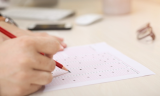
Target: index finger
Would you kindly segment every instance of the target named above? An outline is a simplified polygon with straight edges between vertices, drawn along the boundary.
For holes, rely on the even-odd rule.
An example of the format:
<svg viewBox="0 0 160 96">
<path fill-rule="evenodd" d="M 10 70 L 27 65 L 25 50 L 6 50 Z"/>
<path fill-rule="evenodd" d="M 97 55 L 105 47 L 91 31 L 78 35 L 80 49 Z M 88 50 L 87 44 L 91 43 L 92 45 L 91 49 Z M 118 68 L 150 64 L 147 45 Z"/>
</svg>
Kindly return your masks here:
<svg viewBox="0 0 160 96">
<path fill-rule="evenodd" d="M 56 64 L 54 60 L 50 58 L 45 57 L 47 56 L 38 55 L 36 56 L 36 60 L 37 62 L 33 64 L 32 63 L 32 67 L 37 70 L 39 70 L 51 72 L 55 69 Z M 38 53 L 37 52 L 37 54 L 38 54 Z"/>
<path fill-rule="evenodd" d="M 35 36 L 36 36 L 48 37 L 49 36 L 53 38 L 56 38 L 62 47 L 60 51 L 67 47 L 66 43 L 62 42 L 65 40 L 63 38 L 55 36 L 52 36 L 46 33 L 31 33 Z"/>
<path fill-rule="evenodd" d="M 43 53 L 47 55 L 51 55 L 51 56 L 60 50 L 60 46 L 59 42 L 55 39 L 50 37 L 33 37 L 35 38 L 34 41 L 34 46 L 36 50 L 40 53 Z"/>
</svg>

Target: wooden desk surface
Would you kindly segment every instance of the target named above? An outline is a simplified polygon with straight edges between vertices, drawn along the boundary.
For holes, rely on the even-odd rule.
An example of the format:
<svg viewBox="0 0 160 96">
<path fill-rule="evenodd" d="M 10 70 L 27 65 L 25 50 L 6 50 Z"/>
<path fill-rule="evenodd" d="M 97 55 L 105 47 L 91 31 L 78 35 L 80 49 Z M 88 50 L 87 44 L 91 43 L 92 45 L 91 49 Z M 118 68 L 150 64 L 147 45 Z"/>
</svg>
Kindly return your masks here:
<svg viewBox="0 0 160 96">
<path fill-rule="evenodd" d="M 160 96 L 160 39 L 160 4 L 153 3 L 148 1 L 140 0 L 133 0 L 132 4 L 133 6 L 132 12 L 130 14 L 118 16 L 112 16 L 104 15 L 104 19 L 102 21 L 89 26 L 79 26 L 74 23 L 75 18 L 80 15 L 88 13 L 98 13 L 103 14 L 101 0 L 61 0 L 59 4 L 58 8 L 64 8 L 73 9 L 77 12 L 75 16 L 61 21 L 59 22 L 69 22 L 73 23 L 73 29 L 70 31 L 48 31 L 48 33 L 52 35 L 56 35 L 64 38 L 69 47 L 71 46 L 75 46 L 96 43 L 101 42 L 105 42 L 123 53 L 129 57 L 135 60 L 145 66 L 157 74 L 154 75 L 130 79 L 111 82 L 104 83 L 79 87 L 60 90 L 43 93 L 36 93 L 31 96 Z M 150 22 L 156 35 L 156 41 L 150 44 L 140 43 L 136 38 L 136 31 L 148 22 Z M 48 22 L 53 23 L 50 21 L 41 21 L 21 20 L 16 20 L 20 25 L 21 28 L 25 28 L 32 23 L 37 22 Z"/>
</svg>

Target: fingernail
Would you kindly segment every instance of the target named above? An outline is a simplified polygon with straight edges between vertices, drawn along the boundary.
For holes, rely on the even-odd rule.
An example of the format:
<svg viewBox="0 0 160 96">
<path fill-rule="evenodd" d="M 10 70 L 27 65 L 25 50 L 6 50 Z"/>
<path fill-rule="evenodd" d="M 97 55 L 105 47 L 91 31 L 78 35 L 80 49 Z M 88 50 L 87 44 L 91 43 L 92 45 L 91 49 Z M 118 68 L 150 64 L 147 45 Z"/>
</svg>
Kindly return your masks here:
<svg viewBox="0 0 160 96">
<path fill-rule="evenodd" d="M 63 50 L 65 48 L 62 46 L 60 46 L 60 50 Z"/>
<path fill-rule="evenodd" d="M 64 42 L 60 43 L 64 46 L 62 47 L 66 47 L 67 46 Z"/>
</svg>

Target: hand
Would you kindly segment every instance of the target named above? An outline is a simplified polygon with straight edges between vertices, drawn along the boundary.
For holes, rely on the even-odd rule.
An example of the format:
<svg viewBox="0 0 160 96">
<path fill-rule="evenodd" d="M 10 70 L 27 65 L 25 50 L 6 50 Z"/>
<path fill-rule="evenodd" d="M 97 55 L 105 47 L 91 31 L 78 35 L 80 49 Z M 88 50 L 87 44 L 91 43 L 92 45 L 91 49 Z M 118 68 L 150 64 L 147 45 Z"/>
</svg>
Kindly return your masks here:
<svg viewBox="0 0 160 96">
<path fill-rule="evenodd" d="M 34 33 L 28 30 L 24 30 L 12 25 L 5 22 L 0 22 L 0 26 L 2 27 L 13 34 L 18 37 L 25 36 L 37 36 L 35 37 L 39 36 L 46 37 L 51 37 L 55 39 L 58 39 L 56 40 L 60 43 L 61 47 L 60 51 L 61 51 L 68 46 L 62 41 L 64 41 L 63 38 L 58 37 L 49 35 L 46 33 Z M 9 39 L 11 39 L 6 36 L 2 34 L 0 34 L 1 35 L 3 36 L 1 36 L 3 41 L 4 41 Z"/>
<path fill-rule="evenodd" d="M 51 37 L 57 39 L 57 40 L 60 44 L 61 45 L 60 50 L 60 51 L 65 50 L 63 49 L 67 47 L 67 46 L 64 42 L 63 43 L 64 39 L 56 36 L 52 36 L 46 33 L 32 33 L 29 31 L 31 33 L 30 36 L 38 36 L 47 37 Z"/>
<path fill-rule="evenodd" d="M 56 38 L 48 37 L 35 37 L 23 36 L 18 38 L 7 40 L 0 44 L 0 70 L 0 96 L 22 96 L 27 95 L 36 91 L 42 87 L 42 85 L 45 85 L 51 82 L 52 78 L 53 78 L 51 73 L 54 69 L 55 67 L 55 63 L 52 58 L 53 55 L 60 49 L 60 45 Z M 47 55 L 45 56 L 44 56 L 40 54 L 41 52 L 45 54 Z"/>
</svg>

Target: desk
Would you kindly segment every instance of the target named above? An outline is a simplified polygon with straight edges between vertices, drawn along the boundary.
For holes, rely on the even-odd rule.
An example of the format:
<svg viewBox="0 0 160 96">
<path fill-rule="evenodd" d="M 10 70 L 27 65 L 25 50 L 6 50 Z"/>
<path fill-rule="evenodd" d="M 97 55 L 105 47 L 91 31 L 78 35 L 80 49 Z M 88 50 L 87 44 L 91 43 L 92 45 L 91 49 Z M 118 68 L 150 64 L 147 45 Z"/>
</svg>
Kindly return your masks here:
<svg viewBox="0 0 160 96">
<path fill-rule="evenodd" d="M 79 87 L 60 90 L 43 93 L 35 93 L 30 96 L 160 96 L 160 58 L 160 22 L 160 4 L 153 3 L 149 1 L 137 0 L 133 0 L 132 5 L 133 3 L 133 8 L 131 14 L 119 16 L 108 16 L 106 15 L 102 21 L 92 25 L 88 26 L 78 26 L 74 24 L 75 17 L 87 13 L 102 13 L 102 5 L 100 0 L 78 0 L 80 1 L 74 0 L 61 0 L 58 8 L 64 8 L 75 9 L 77 13 L 76 16 L 60 21 L 61 22 L 72 22 L 74 25 L 73 30 L 69 31 L 63 31 L 61 32 L 57 31 L 47 32 L 52 35 L 56 35 L 64 38 L 69 47 L 74 46 L 89 44 L 101 42 L 105 42 L 123 53 L 129 57 L 135 60 L 145 66 L 157 74 L 149 76 L 130 79 L 98 84 Z M 140 42 L 136 39 L 136 31 L 149 21 L 156 35 L 156 41 L 151 44 L 144 44 Z M 42 21 L 20 20 L 16 20 L 20 26 L 20 27 L 25 29 L 29 24 L 36 22 L 48 22 L 46 21 Z"/>
</svg>

